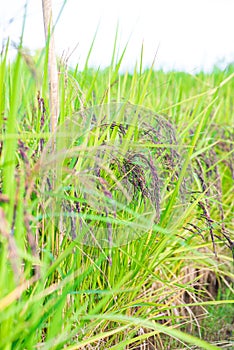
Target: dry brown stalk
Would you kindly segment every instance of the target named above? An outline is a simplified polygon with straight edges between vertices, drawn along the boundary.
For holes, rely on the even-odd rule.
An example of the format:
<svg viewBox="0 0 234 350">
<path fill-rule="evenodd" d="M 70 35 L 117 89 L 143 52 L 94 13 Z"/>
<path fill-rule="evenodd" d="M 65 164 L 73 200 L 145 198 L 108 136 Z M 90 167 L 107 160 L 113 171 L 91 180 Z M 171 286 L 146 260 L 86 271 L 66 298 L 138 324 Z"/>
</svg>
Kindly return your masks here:
<svg viewBox="0 0 234 350">
<path fill-rule="evenodd" d="M 55 48 L 54 32 L 53 28 L 52 9 L 52 0 L 42 0 L 43 16 L 44 22 L 44 26 L 46 42 L 48 42 L 49 48 L 48 66 L 49 78 L 49 83 L 50 105 L 51 118 L 50 122 L 51 132 L 54 132 L 57 125 L 58 118 L 59 112 L 59 104 L 58 81 L 58 73 L 56 57 Z"/>
</svg>

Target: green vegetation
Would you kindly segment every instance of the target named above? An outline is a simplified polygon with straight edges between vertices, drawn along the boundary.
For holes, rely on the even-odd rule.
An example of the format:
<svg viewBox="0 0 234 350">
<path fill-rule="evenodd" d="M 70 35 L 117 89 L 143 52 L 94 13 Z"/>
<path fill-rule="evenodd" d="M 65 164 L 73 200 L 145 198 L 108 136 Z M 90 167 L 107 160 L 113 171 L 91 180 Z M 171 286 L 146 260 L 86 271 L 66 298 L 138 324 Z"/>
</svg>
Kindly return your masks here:
<svg viewBox="0 0 234 350">
<path fill-rule="evenodd" d="M 220 326 L 219 322 L 205 322 L 206 317 L 213 317 L 215 309 L 231 313 L 233 301 L 233 228 L 234 188 L 233 115 L 234 71 L 232 65 L 222 72 L 217 68 L 210 74 L 200 73 L 194 76 L 180 72 L 142 71 L 143 49 L 140 61 L 133 73 L 118 74 L 122 58 L 117 59 L 114 52 L 110 67 L 102 71 L 90 69 L 87 61 L 84 69 L 68 69 L 65 62 L 60 62 L 60 114 L 58 130 L 52 141 L 50 131 L 47 71 L 47 54 L 43 52 L 32 58 L 20 47 L 15 62 L 8 63 L 8 45 L 1 55 L 0 78 L 1 169 L 0 198 L 0 349 L 169 349 L 196 346 L 203 349 L 218 349 L 224 344 L 231 344 L 231 339 L 221 339 L 217 336 Z M 50 145 L 55 140 L 57 149 L 52 152 Z M 211 324 L 213 337 L 206 336 Z M 122 241 L 126 232 L 130 232 L 126 242 Z M 220 295 L 223 286 L 229 291 Z M 229 325 L 233 325 L 233 319 L 228 319 Z M 107 232 L 107 239 L 101 235 Z"/>
</svg>

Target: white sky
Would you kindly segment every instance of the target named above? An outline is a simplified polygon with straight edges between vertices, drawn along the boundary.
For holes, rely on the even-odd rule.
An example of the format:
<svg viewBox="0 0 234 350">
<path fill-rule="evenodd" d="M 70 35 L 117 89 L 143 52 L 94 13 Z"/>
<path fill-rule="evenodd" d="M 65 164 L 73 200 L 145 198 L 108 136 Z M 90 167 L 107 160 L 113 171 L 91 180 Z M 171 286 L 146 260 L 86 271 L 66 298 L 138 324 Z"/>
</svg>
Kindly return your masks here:
<svg viewBox="0 0 234 350">
<path fill-rule="evenodd" d="M 140 60 L 141 43 L 144 42 L 144 66 L 150 66 L 157 51 L 155 68 L 184 70 L 193 73 L 202 68 L 208 71 L 218 61 L 223 60 L 228 63 L 234 61 L 234 0 L 120 0 L 67 0 L 65 7 L 57 24 L 55 33 L 57 51 L 60 56 L 63 51 L 72 50 L 78 44 L 77 48 L 70 58 L 70 64 L 80 63 L 78 67 L 82 68 L 96 30 L 99 24 L 98 33 L 90 60 L 90 65 L 103 67 L 110 64 L 117 23 L 119 21 L 119 35 L 118 46 L 120 54 L 129 39 L 127 51 L 122 66 L 122 70 L 132 70 L 136 62 Z M 0 9 L 0 38 L 1 42 L 9 36 L 14 41 L 18 43 L 22 25 L 25 0 L 1 0 Z M 29 0 L 24 40 L 24 45 L 33 50 L 44 46 L 44 29 L 41 4 L 41 0 Z M 65 0 L 52 0 L 54 8 L 54 22 Z M 12 17 L 13 21 L 9 22 Z"/>
</svg>

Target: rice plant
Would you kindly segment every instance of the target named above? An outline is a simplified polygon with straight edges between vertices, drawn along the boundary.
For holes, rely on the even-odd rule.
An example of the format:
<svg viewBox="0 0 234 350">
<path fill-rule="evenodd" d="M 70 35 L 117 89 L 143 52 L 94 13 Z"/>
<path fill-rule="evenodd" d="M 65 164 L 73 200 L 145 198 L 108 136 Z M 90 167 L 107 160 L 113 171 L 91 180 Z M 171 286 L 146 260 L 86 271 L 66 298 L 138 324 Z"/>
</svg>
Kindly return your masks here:
<svg viewBox="0 0 234 350">
<path fill-rule="evenodd" d="M 188 348 L 219 349 L 225 342 L 231 346 L 231 337 L 218 345 L 212 337 L 212 343 L 202 338 L 201 325 L 208 312 L 208 307 L 231 305 L 233 300 L 215 298 L 224 285 L 233 292 L 233 129 L 233 66 L 224 71 L 216 69 L 210 74 L 199 73 L 195 76 L 177 72 L 154 71 L 152 67 L 144 72 L 136 66 L 134 73 L 118 74 L 124 52 L 119 60 L 113 55 L 111 66 L 102 71 L 89 68 L 88 59 L 84 70 L 68 69 L 66 62 L 60 62 L 60 115 L 55 133 L 50 132 L 50 115 L 47 84 L 47 69 L 48 49 L 29 59 L 21 44 L 14 62 L 8 63 L 8 43 L 1 54 L 0 78 L 1 102 L 0 122 L 1 126 L 0 241 L 0 344 L 2 349 L 149 349 Z"/>
</svg>

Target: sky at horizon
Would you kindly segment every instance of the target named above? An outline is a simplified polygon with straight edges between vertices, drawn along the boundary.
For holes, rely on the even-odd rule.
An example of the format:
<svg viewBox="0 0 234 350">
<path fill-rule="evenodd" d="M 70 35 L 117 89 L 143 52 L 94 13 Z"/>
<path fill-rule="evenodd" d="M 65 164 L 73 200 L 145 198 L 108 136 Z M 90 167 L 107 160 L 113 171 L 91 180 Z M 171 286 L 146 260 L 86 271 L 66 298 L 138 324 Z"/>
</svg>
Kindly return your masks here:
<svg viewBox="0 0 234 350">
<path fill-rule="evenodd" d="M 142 43 L 144 47 L 143 66 L 145 68 L 151 65 L 156 54 L 154 69 L 181 70 L 193 73 L 202 69 L 208 71 L 212 69 L 213 65 L 219 63 L 225 65 L 234 61 L 234 48 L 233 43 L 234 23 L 233 19 L 234 7 L 234 0 L 143 0 L 120 0 L 116 1 L 110 0 L 88 0 L 84 1 L 70 0 L 53 0 L 53 15 L 55 23 L 61 8 L 65 5 L 56 25 L 55 33 L 56 47 L 58 55 L 68 55 L 76 48 L 69 60 L 70 66 L 79 63 L 79 67 L 82 69 L 92 41 L 97 29 L 97 34 L 90 60 L 90 65 L 94 67 L 104 67 L 110 65 L 116 30 L 118 24 L 118 34 L 117 49 L 120 56 L 128 42 L 122 65 L 122 71 L 128 70 L 132 71 L 136 63 L 140 58 Z M 23 23 L 25 0 L 10 0 L 0 2 L 0 35 L 1 45 L 9 36 L 14 43 L 18 43 Z M 27 15 L 24 37 L 24 46 L 33 50 L 44 47 L 44 31 L 41 1 L 28 0 Z"/>
</svg>

